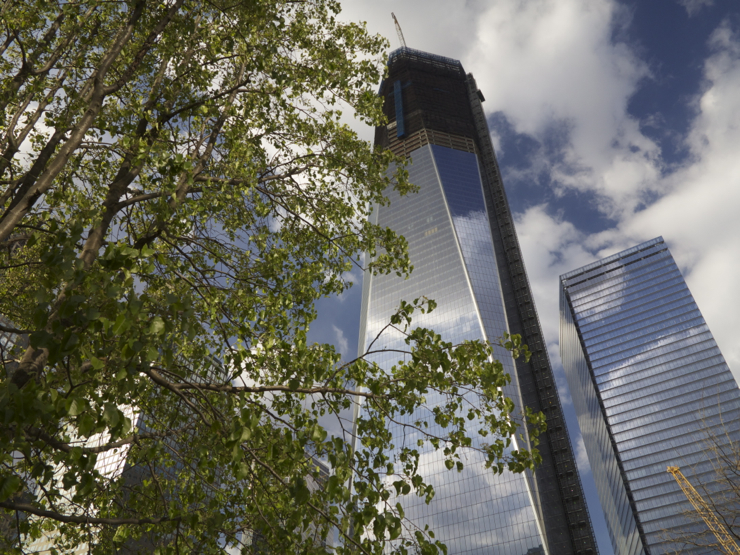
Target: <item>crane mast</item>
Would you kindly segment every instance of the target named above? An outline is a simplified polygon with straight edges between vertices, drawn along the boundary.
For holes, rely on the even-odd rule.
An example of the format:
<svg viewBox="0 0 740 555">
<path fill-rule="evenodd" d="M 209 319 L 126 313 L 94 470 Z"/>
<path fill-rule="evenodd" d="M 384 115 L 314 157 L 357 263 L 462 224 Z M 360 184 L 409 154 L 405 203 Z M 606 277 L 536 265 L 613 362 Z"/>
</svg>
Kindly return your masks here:
<svg viewBox="0 0 740 555">
<path fill-rule="evenodd" d="M 402 32 L 400 24 L 397 19 L 394 13 L 392 12 L 391 16 L 392 15 L 399 40 L 403 48 L 406 48 L 406 44 L 405 39 Z"/>
<path fill-rule="evenodd" d="M 700 495 L 676 466 L 670 466 L 666 469 L 674 478 L 690 502 L 720 543 L 723 549 L 721 550 L 727 555 L 740 555 L 740 548 L 722 523 Z"/>
</svg>

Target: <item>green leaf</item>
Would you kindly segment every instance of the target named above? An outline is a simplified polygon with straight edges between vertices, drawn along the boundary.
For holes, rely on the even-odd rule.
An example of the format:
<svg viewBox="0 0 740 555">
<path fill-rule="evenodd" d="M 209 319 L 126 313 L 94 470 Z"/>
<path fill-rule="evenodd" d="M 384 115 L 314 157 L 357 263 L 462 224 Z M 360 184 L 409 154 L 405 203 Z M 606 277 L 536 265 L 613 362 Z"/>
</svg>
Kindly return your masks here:
<svg viewBox="0 0 740 555">
<path fill-rule="evenodd" d="M 35 332 L 30 335 L 30 341 L 31 345 L 35 348 L 48 348 L 52 344 L 54 336 L 44 330 L 39 331 Z"/>
<path fill-rule="evenodd" d="M 323 428 L 317 424 L 313 427 L 311 435 L 311 440 L 315 442 L 322 442 L 326 439 L 327 435 L 327 431 Z"/>
<path fill-rule="evenodd" d="M 95 418 L 91 415 L 86 413 L 79 418 L 77 422 L 79 432 L 82 437 L 88 437 L 96 426 L 96 422 Z"/>
<path fill-rule="evenodd" d="M 301 477 L 296 477 L 291 488 L 291 492 L 294 500 L 300 506 L 304 505 L 308 500 L 310 496 L 310 492 L 306 484 L 306 480 Z"/>
<path fill-rule="evenodd" d="M 163 332 L 165 328 L 165 324 L 163 320 L 158 316 L 152 319 L 147 333 L 150 335 L 159 335 Z"/>
<path fill-rule="evenodd" d="M 123 544 L 130 535 L 130 530 L 126 525 L 122 525 L 117 528 L 115 533 L 112 539 L 113 542 L 117 544 Z"/>
<path fill-rule="evenodd" d="M 331 495 L 335 495 L 336 491 L 340 484 L 338 479 L 335 475 L 331 475 L 328 479 L 326 483 L 326 491 Z"/>
<path fill-rule="evenodd" d="M 154 345 L 148 347 L 147 353 L 146 355 L 146 359 L 150 361 L 155 361 L 159 359 L 160 354 L 158 350 Z"/>
<path fill-rule="evenodd" d="M 19 477 L 15 475 L 11 475 L 0 479 L 0 502 L 4 501 L 8 499 L 12 496 L 20 489 L 21 481 Z"/>
<path fill-rule="evenodd" d="M 108 423 L 110 427 L 115 427 L 119 422 L 121 418 L 122 414 L 119 410 L 114 404 L 110 403 L 106 403 L 104 407 L 103 416 L 103 420 Z"/>
<path fill-rule="evenodd" d="M 76 416 L 82 413 L 85 409 L 85 404 L 84 400 L 79 400 L 75 398 L 71 398 L 66 400 L 66 411 L 69 416 Z"/>
<path fill-rule="evenodd" d="M 241 430 L 240 440 L 238 441 L 243 442 L 248 441 L 252 436 L 252 429 L 248 426 L 243 426 Z"/>
<path fill-rule="evenodd" d="M 400 518 L 393 518 L 386 528 L 389 534 L 389 539 L 394 540 L 398 538 L 401 534 L 402 530 L 402 524 Z"/>
<path fill-rule="evenodd" d="M 116 319 L 112 327 L 112 333 L 116 335 L 120 335 L 124 332 L 130 327 L 131 323 L 126 313 L 120 313 Z"/>
<path fill-rule="evenodd" d="M 235 478 L 238 480 L 242 480 L 249 475 L 249 467 L 245 462 L 240 462 L 237 467 L 235 474 Z"/>
</svg>

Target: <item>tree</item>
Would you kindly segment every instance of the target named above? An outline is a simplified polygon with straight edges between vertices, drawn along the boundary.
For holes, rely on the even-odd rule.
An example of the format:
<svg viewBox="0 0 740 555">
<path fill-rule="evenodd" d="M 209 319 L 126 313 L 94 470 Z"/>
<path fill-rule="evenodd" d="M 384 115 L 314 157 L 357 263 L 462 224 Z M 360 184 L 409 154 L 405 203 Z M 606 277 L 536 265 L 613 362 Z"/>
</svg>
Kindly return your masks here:
<svg viewBox="0 0 740 555">
<path fill-rule="evenodd" d="M 382 553 L 385 541 L 399 538 L 405 523 L 392 495 L 434 495 L 415 464 L 419 452 L 407 447 L 396 461 L 389 459 L 386 420 L 413 412 L 429 390 L 441 391 L 449 400 L 436 410 L 449 431 L 444 437 L 423 436 L 453 463 L 470 442 L 459 391 L 477 390 L 471 415 L 487 421 L 491 444 L 483 448 L 493 472 L 532 468 L 537 452 L 506 450 L 517 426 L 500 388 L 509 380 L 487 344 L 450 345 L 432 331 L 410 327 L 412 312 L 434 308 L 426 299 L 402 304 L 389 326 L 406 333 L 409 357 L 388 373 L 362 357 L 344 363 L 331 345 L 308 345 L 305 334 L 315 315 L 313 301 L 351 286 L 341 277 L 365 251 L 368 272 L 410 272 L 403 238 L 366 220 L 373 203 L 384 203 L 383 191 L 390 185 L 411 193 L 403 169 L 387 175 L 391 154 L 374 150 L 339 121 L 346 106 L 371 126 L 381 122 L 380 101 L 371 88 L 381 75 L 384 39 L 368 35 L 363 25 L 338 22 L 339 5 L 331 0 L 279 1 L 244 0 L 4 1 L 0 10 L 3 20 L 0 241 L 15 245 L 0 252 L 0 331 L 28 338 L 29 346 L 5 354 L 0 399 L 0 509 L 12 524 L 7 551 L 44 534 L 54 536 L 60 551 L 86 542 L 93 553 L 121 549 L 167 552 L 219 552 L 256 534 L 269 552 L 325 553 L 324 540 L 335 529 L 341 537 L 335 553 Z M 319 418 L 344 412 L 360 397 L 364 401 L 356 450 L 347 438 L 328 435 Z M 423 529 L 394 544 L 396 551 L 434 553 L 442 546 Z M 329 465 L 329 476 L 319 473 L 318 459 Z M 514 337 L 509 348 L 522 349 Z"/>
</svg>

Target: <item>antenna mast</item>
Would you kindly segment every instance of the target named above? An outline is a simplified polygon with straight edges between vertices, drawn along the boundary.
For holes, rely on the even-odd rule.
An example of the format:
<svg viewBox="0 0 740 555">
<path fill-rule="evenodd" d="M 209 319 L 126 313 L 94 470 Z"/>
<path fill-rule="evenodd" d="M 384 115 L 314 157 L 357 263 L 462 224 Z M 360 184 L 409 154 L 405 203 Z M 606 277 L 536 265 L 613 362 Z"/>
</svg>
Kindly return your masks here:
<svg viewBox="0 0 740 555">
<path fill-rule="evenodd" d="M 407 47 L 402 31 L 401 27 L 394 13 L 392 11 L 392 15 L 394 22 L 398 37 L 402 47 L 405 48 Z"/>
</svg>

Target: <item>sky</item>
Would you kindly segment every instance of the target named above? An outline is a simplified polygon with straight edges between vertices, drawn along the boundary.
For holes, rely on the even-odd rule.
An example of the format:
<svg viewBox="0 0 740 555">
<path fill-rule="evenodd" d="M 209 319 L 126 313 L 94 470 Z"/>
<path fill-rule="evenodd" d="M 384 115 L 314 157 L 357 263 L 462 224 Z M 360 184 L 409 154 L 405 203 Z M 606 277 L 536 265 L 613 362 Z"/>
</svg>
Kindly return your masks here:
<svg viewBox="0 0 740 555">
<path fill-rule="evenodd" d="M 596 0 L 344 0 L 342 18 L 366 22 L 370 31 L 387 36 L 393 49 L 399 46 L 390 12 L 395 12 L 409 47 L 459 59 L 474 76 L 486 99 L 484 106 L 553 367 L 555 371 L 602 555 L 612 555 L 558 353 L 558 279 L 561 274 L 660 235 L 665 239 L 733 373 L 740 380 L 740 213 L 740 2 L 733 0 L 660 0 L 638 1 Z M 313 340 L 334 343 L 347 359 L 356 355 L 362 277 L 354 271 L 355 286 L 340 297 L 319 301 L 319 318 L 310 332 Z M 353 124 L 362 137 L 372 141 L 372 129 Z"/>
</svg>

